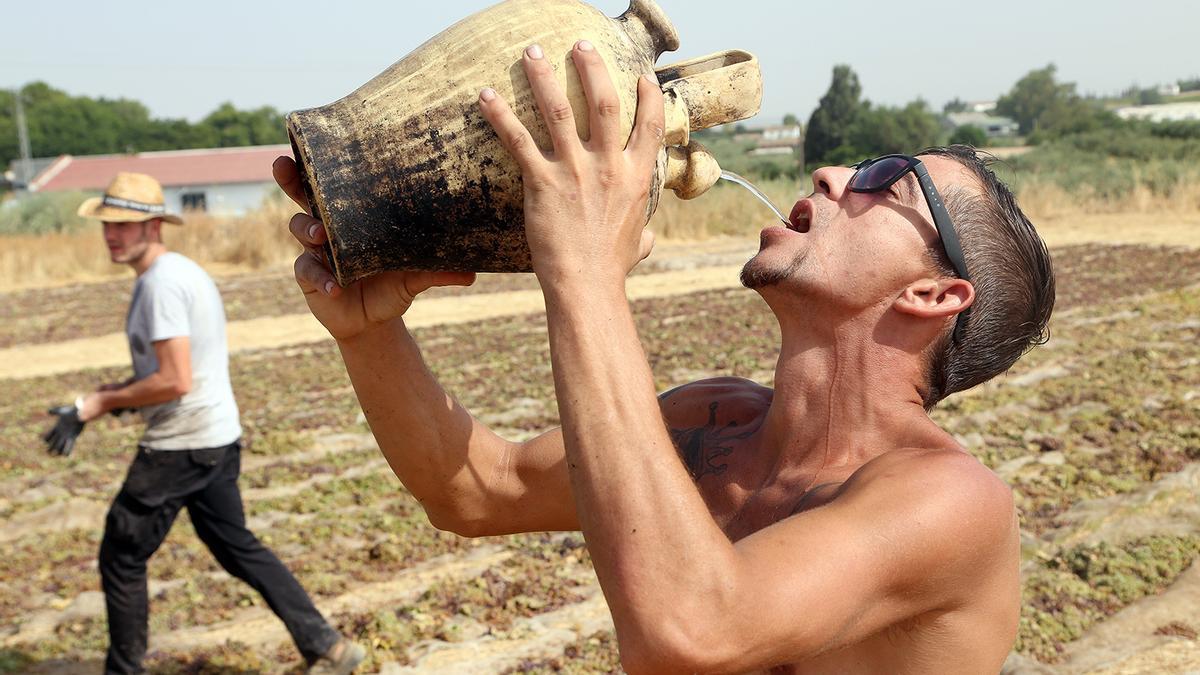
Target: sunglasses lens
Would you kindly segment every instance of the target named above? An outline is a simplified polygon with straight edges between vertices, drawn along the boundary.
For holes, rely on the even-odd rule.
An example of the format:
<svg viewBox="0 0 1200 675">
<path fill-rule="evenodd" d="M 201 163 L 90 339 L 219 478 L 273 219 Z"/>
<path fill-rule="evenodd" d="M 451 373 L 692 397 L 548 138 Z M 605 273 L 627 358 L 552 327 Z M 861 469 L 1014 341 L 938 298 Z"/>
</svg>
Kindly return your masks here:
<svg viewBox="0 0 1200 675">
<path fill-rule="evenodd" d="M 889 157 L 874 162 L 864 168 L 858 170 L 854 176 L 850 187 L 853 189 L 867 191 L 877 190 L 903 173 L 907 168 L 909 163 L 907 159 L 900 157 Z"/>
</svg>

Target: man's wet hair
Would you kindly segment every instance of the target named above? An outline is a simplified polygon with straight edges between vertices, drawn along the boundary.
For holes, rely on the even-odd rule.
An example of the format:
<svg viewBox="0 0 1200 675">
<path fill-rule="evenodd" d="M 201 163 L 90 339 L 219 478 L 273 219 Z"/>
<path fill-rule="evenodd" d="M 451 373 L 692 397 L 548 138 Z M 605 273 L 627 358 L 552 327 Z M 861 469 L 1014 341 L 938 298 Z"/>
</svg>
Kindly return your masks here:
<svg viewBox="0 0 1200 675">
<path fill-rule="evenodd" d="M 930 349 L 927 386 L 923 394 L 924 407 L 931 409 L 946 396 L 975 386 L 1007 371 L 1026 351 L 1049 340 L 1047 326 L 1055 301 L 1055 279 L 1048 249 L 1018 204 L 1010 189 L 996 177 L 990 166 L 994 158 L 962 144 L 924 149 L 919 154 L 951 158 L 970 170 L 982 186 L 982 192 L 966 188 L 949 188 L 941 194 L 959 236 L 976 297 L 956 340 L 951 337 L 954 323 L 948 323 L 943 335 Z M 932 256 L 945 276 L 956 276 L 939 244 Z"/>
</svg>

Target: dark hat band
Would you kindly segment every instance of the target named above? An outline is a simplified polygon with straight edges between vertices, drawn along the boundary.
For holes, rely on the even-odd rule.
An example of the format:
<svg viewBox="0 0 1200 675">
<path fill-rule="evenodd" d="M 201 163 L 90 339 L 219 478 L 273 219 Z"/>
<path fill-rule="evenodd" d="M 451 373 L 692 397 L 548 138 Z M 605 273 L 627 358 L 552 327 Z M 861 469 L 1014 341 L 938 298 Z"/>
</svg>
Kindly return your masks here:
<svg viewBox="0 0 1200 675">
<path fill-rule="evenodd" d="M 165 205 L 159 204 L 151 204 L 115 197 L 107 194 L 103 196 L 102 205 L 109 206 L 146 213 L 157 214 L 166 212 Z"/>
</svg>

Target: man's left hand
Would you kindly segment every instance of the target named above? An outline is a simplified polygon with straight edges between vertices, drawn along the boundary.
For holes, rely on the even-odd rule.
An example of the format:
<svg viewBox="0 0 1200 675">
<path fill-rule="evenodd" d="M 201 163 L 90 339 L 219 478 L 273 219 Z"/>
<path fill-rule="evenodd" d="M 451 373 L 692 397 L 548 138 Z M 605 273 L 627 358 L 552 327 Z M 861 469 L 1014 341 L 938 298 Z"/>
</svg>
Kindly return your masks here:
<svg viewBox="0 0 1200 675">
<path fill-rule="evenodd" d="M 490 88 L 480 94 L 481 110 L 521 169 L 524 187 L 526 237 L 531 250 L 534 270 L 543 283 L 586 278 L 590 283 L 607 282 L 622 283 L 629 271 L 652 251 L 653 235 L 644 228 L 647 204 L 664 130 L 664 106 L 661 88 L 649 75 L 638 80 L 638 106 L 634 127 L 627 143 L 621 132 L 621 103 L 603 60 L 590 43 L 581 40 L 570 53 L 588 101 L 590 139 L 580 140 L 572 107 L 540 47 L 533 45 L 524 52 L 523 66 L 554 145 L 552 152 L 543 152 L 505 101 Z"/>
</svg>

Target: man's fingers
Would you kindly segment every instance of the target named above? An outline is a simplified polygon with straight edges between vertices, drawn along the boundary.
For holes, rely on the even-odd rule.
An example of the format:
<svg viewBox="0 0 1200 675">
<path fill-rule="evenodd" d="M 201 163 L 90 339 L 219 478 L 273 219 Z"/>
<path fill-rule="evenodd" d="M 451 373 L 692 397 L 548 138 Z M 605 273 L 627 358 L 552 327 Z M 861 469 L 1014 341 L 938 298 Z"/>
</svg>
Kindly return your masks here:
<svg viewBox="0 0 1200 675">
<path fill-rule="evenodd" d="M 280 156 L 272 163 L 272 174 L 279 187 L 301 208 L 308 213 L 312 213 L 307 198 L 303 188 L 299 171 L 293 158 L 286 156 Z"/>
<path fill-rule="evenodd" d="M 524 69 L 532 89 L 537 106 L 546 124 L 553 143 L 555 156 L 564 157 L 574 154 L 581 145 L 572 108 L 568 99 L 541 47 L 537 45 L 533 45 L 525 50 L 523 58 Z"/>
<path fill-rule="evenodd" d="M 497 134 L 505 148 L 518 164 L 523 173 L 527 173 L 534 163 L 542 159 L 542 154 L 528 131 L 512 111 L 507 102 L 489 87 L 480 93 L 480 104 L 482 113 Z"/>
<path fill-rule="evenodd" d="M 590 135 L 589 146 L 594 149 L 608 148 L 621 149 L 620 127 L 621 111 L 620 100 L 604 61 L 591 43 L 582 39 L 576 45 L 572 53 L 572 59 L 579 75 L 588 103 L 588 108 Z"/>
<path fill-rule="evenodd" d="M 635 155 L 638 160 L 649 162 L 650 158 L 657 157 L 662 145 L 664 135 L 665 121 L 664 96 L 659 84 L 648 75 L 638 79 L 638 106 L 635 119 L 635 125 L 626 149 Z"/>
<path fill-rule="evenodd" d="M 334 297 L 340 294 L 341 290 L 328 267 L 311 252 L 305 252 L 296 259 L 294 266 L 294 274 L 297 282 L 304 294 L 319 293 L 329 296 Z"/>
<path fill-rule="evenodd" d="M 289 223 L 289 229 L 292 235 L 306 248 L 314 248 L 323 246 L 328 240 L 327 232 L 322 222 L 306 214 L 294 214 Z"/>
</svg>

